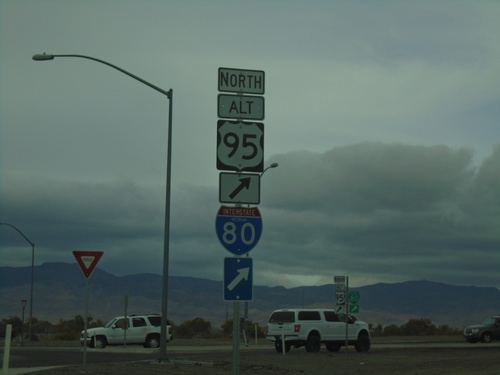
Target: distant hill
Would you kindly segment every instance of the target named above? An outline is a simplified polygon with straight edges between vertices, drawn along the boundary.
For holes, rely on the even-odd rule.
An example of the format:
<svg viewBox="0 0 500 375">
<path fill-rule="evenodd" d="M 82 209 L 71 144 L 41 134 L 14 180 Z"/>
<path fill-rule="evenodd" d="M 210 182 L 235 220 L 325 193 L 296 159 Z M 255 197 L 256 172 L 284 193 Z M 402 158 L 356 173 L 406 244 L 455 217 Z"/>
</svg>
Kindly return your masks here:
<svg viewBox="0 0 500 375">
<path fill-rule="evenodd" d="M 361 296 L 359 318 L 374 325 L 403 324 L 411 318 L 427 318 L 437 325 L 444 324 L 458 328 L 474 323 L 478 323 L 488 316 L 500 313 L 500 289 L 491 287 L 454 286 L 428 281 L 406 281 L 408 282 L 389 284 L 383 283 L 350 289 L 359 291 Z M 97 267 L 89 280 L 89 311 L 93 318 L 105 321 L 116 315 L 124 314 L 124 295 L 129 296 L 128 314 L 161 312 L 162 276 L 155 274 L 139 274 L 117 277 Z M 68 320 L 77 315 L 83 315 L 84 305 L 85 279 L 76 263 L 45 263 L 35 268 L 33 316 L 56 324 L 61 319 Z M 169 300 L 168 305 L 169 317 L 176 325 L 199 316 L 208 320 L 217 328 L 226 318 L 232 318 L 232 303 L 223 302 L 222 282 L 197 278 L 169 276 Z M 329 284 L 321 286 L 310 286 L 294 288 L 254 286 L 254 300 L 248 304 L 250 320 L 264 325 L 272 311 L 279 308 L 306 307 L 335 307 L 335 285 Z M 29 299 L 31 267 L 0 267 L 0 317 L 21 316 L 21 299 Z M 28 318 L 29 305 L 24 314 Z M 244 308 L 243 303 L 241 309 L 243 315 Z"/>
</svg>

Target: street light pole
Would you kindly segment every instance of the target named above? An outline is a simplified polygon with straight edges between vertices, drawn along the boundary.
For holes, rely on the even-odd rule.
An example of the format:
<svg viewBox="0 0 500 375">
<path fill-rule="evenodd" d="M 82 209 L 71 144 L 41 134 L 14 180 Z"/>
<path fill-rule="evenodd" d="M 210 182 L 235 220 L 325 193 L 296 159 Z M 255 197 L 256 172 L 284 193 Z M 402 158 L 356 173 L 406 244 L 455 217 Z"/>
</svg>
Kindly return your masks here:
<svg viewBox="0 0 500 375">
<path fill-rule="evenodd" d="M 172 122 L 173 96 L 173 89 L 166 91 L 151 83 L 117 66 L 103 60 L 88 56 L 75 54 L 53 55 L 45 54 L 35 54 L 32 58 L 36 61 L 43 61 L 52 60 L 57 57 L 71 57 L 89 59 L 101 63 L 121 72 L 138 81 L 167 96 L 169 100 L 168 130 L 167 153 L 166 180 L 165 222 L 164 235 L 164 251 L 163 268 L 162 291 L 162 312 L 161 325 L 160 348 L 160 361 L 166 360 L 166 347 L 168 299 L 168 284 L 170 229 L 170 209 L 171 175 Z"/>
<path fill-rule="evenodd" d="M 244 308 L 244 329 L 243 327 L 244 334 L 246 334 L 247 325 L 248 317 L 248 308 L 249 306 L 248 301 L 245 301 Z M 262 177 L 267 170 L 269 169 L 278 167 L 278 163 L 277 162 L 273 162 L 260 173 L 260 178 L 262 178 Z M 245 341 L 247 347 L 248 345 L 248 343 L 245 336 Z M 248 257 L 249 256 L 249 252 L 245 255 Z"/>
<path fill-rule="evenodd" d="M 33 297 L 34 275 L 34 257 L 35 247 L 34 243 L 29 240 L 18 228 L 13 225 L 8 223 L 0 222 L 0 225 L 6 225 L 11 227 L 17 231 L 31 246 L 32 247 L 31 268 L 31 277 L 30 294 L 29 325 L 29 341 L 32 341 L 32 329 L 33 307 Z"/>
</svg>

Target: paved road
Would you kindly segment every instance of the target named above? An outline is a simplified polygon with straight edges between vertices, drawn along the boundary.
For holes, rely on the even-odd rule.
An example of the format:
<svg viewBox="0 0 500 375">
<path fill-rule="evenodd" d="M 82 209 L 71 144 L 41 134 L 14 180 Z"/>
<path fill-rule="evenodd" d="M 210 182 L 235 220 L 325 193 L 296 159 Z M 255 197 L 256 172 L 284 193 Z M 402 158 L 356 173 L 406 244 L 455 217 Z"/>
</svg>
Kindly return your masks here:
<svg viewBox="0 0 500 375">
<path fill-rule="evenodd" d="M 79 347 L 12 347 L 9 362 L 9 375 L 25 374 L 44 367 L 83 365 L 83 349 Z M 129 345 L 125 348 L 121 346 L 109 346 L 104 349 L 87 349 L 86 364 L 110 363 L 150 360 L 159 360 L 158 350 L 146 349 L 138 345 Z M 232 345 L 222 345 L 218 346 L 171 346 L 167 348 L 167 357 L 171 359 L 188 360 L 194 356 L 199 360 L 203 358 L 208 361 L 224 358 L 229 359 L 232 352 Z M 478 346 L 500 347 L 500 342 L 489 344 L 471 344 L 464 342 L 444 342 L 442 343 L 410 343 L 376 344 L 372 345 L 372 350 L 424 348 L 458 348 Z M 246 352 L 263 351 L 274 351 L 274 345 L 270 345 L 248 346 L 241 345 L 240 350 Z M 1 359 L 3 362 L 3 347 L 2 349 Z M 351 346 L 348 350 L 355 350 Z"/>
</svg>

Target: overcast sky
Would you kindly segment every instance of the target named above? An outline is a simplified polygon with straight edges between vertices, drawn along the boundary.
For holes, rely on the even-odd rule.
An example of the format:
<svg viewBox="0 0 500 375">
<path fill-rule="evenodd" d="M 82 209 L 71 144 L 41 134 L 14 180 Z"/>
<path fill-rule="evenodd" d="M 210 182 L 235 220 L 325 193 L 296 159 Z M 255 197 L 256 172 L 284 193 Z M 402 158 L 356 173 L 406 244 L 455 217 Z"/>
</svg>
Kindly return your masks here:
<svg viewBox="0 0 500 375">
<path fill-rule="evenodd" d="M 168 105 L 167 97 L 107 66 L 80 58 L 57 58 L 52 61 L 34 62 L 31 55 L 39 53 L 86 55 L 108 61 L 166 90 L 173 88 L 173 110 L 170 275 L 223 279 L 223 258 L 233 255 L 220 244 L 215 231 L 220 171 L 216 167 L 218 67 L 265 70 L 265 165 L 280 163 L 262 177 L 260 210 L 263 223 L 262 239 L 250 253 L 254 263 L 254 285 L 291 286 L 332 284 L 334 275 L 349 275 L 351 286 L 424 279 L 452 284 L 499 287 L 500 237 L 500 1 L 288 1 L 92 0 L 83 1 L 29 0 L 0 0 L 0 221 L 17 226 L 36 246 L 35 265 L 47 262 L 74 262 L 72 250 L 104 250 L 99 267 L 116 275 L 162 272 Z M 1 266 L 30 266 L 32 248 L 14 229 L 0 225 Z"/>
</svg>

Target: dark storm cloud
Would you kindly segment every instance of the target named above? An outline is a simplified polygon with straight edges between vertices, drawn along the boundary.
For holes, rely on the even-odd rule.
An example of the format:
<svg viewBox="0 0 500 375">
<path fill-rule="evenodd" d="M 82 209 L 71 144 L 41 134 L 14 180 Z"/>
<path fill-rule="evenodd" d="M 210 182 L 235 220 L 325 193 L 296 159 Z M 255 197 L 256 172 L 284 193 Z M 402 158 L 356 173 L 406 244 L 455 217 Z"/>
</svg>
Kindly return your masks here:
<svg viewBox="0 0 500 375">
<path fill-rule="evenodd" d="M 417 146 L 401 144 L 366 143 L 334 148 L 324 153 L 298 152 L 273 156 L 280 166 L 267 172 L 263 180 L 261 210 L 264 227 L 262 238 L 251 254 L 256 261 L 255 278 L 257 284 L 299 285 L 330 282 L 333 274 L 349 274 L 357 283 L 428 278 L 444 282 L 498 285 L 497 277 L 500 213 L 499 185 L 500 146 L 477 169 L 471 165 L 473 151 L 442 146 Z M 153 189 L 125 181 L 94 184 L 11 175 L 5 184 L 1 204 L 2 220 L 21 223 L 40 248 L 37 262 L 61 260 L 71 261 L 70 251 L 79 248 L 103 249 L 102 266 L 115 273 L 160 272 L 163 253 L 164 193 L 162 188 Z M 170 255 L 172 274 L 222 279 L 222 259 L 230 254 L 219 244 L 215 231 L 215 218 L 218 205 L 216 188 L 182 184 L 172 190 Z M 20 246 L 14 237 L 9 234 L 7 246 Z"/>
</svg>

